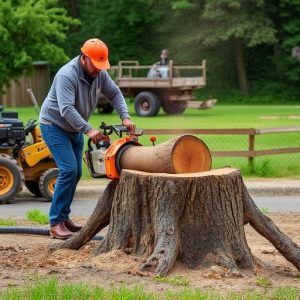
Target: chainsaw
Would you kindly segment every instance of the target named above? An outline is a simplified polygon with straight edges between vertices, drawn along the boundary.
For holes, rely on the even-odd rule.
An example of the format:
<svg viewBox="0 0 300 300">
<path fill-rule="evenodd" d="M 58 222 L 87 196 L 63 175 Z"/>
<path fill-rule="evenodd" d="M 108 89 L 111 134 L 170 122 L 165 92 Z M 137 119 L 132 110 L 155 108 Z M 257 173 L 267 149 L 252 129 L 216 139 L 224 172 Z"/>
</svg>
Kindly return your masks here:
<svg viewBox="0 0 300 300">
<path fill-rule="evenodd" d="M 138 136 L 141 136 L 143 133 L 142 129 L 136 128 L 134 133 L 130 133 L 126 127 L 122 125 L 106 125 L 103 121 L 99 127 L 102 131 L 103 135 L 107 137 L 107 138 L 96 143 L 94 143 L 90 138 L 87 143 L 88 148 L 84 154 L 84 160 L 92 177 L 97 178 L 101 178 L 106 177 L 110 179 L 117 179 L 120 177 L 121 169 L 120 161 L 123 154 L 129 147 L 138 146 L 142 146 L 138 141 Z M 119 137 L 116 141 L 111 142 L 110 135 L 114 133 Z M 123 137 L 124 132 L 128 136 Z"/>
</svg>

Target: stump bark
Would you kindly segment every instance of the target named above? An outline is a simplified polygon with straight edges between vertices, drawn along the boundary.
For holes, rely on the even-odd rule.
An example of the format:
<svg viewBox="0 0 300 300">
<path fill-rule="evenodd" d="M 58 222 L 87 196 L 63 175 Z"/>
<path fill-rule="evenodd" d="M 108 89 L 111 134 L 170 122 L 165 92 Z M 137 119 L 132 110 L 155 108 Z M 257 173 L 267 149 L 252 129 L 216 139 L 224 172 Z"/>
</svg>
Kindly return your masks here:
<svg viewBox="0 0 300 300">
<path fill-rule="evenodd" d="M 185 174 L 162 174 L 128 170 L 123 170 L 119 182 L 111 183 L 98 204 L 92 216 L 83 229 L 72 238 L 63 243 L 54 245 L 54 248 L 65 248 L 78 249 L 93 237 L 96 232 L 109 223 L 109 230 L 104 240 L 99 242 L 95 250 L 95 255 L 118 249 L 144 256 L 147 260 L 141 267 L 141 271 L 148 271 L 163 275 L 167 274 L 177 258 L 192 269 L 217 265 L 221 265 L 235 272 L 241 269 L 253 269 L 255 261 L 246 240 L 244 229 L 244 224 L 248 223 L 271 242 L 285 258 L 300 271 L 300 247 L 287 236 L 280 231 L 278 227 L 256 207 L 245 186 L 239 170 L 230 168 L 225 168 L 211 171 Z"/>
</svg>

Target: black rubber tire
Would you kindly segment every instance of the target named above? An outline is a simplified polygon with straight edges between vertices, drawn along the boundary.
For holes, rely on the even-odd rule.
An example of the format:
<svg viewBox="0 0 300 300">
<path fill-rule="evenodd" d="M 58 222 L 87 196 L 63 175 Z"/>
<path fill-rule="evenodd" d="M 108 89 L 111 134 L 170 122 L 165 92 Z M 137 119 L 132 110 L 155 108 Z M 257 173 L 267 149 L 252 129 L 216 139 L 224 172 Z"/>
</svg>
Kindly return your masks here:
<svg viewBox="0 0 300 300">
<path fill-rule="evenodd" d="M 19 194 L 23 187 L 24 181 L 24 177 L 23 170 L 18 164 L 16 160 L 6 154 L 0 154 L 0 203 L 8 203 L 11 201 Z"/>
<path fill-rule="evenodd" d="M 172 115 L 181 114 L 186 110 L 187 106 L 187 102 L 185 101 L 165 101 L 162 105 L 163 110 L 168 114 Z"/>
<path fill-rule="evenodd" d="M 151 116 L 156 116 L 158 113 L 160 109 L 161 104 L 159 99 L 154 93 L 146 91 L 142 92 L 141 92 L 136 96 L 134 101 L 135 105 L 135 110 L 137 115 L 140 116 L 146 117 Z"/>
<path fill-rule="evenodd" d="M 112 105 L 109 103 L 105 103 L 100 105 L 99 105 L 97 109 L 98 109 L 98 113 L 106 114 L 110 114 L 112 113 L 114 109 Z"/>
<path fill-rule="evenodd" d="M 30 180 L 26 181 L 25 179 L 25 185 L 30 192 L 34 195 L 38 197 L 41 197 L 42 195 L 39 188 L 39 183 L 38 181 Z"/>
<path fill-rule="evenodd" d="M 49 169 L 42 174 L 39 180 L 39 188 L 42 195 L 45 199 L 45 200 L 50 202 L 52 201 L 53 193 L 54 195 L 55 185 L 56 181 L 59 174 L 59 172 L 57 168 L 52 168 L 50 169 Z"/>
<path fill-rule="evenodd" d="M 111 104 L 108 99 L 105 95 L 101 94 L 98 101 L 97 106 L 98 113 L 107 114 L 109 114 L 113 112 L 114 108 Z"/>
</svg>

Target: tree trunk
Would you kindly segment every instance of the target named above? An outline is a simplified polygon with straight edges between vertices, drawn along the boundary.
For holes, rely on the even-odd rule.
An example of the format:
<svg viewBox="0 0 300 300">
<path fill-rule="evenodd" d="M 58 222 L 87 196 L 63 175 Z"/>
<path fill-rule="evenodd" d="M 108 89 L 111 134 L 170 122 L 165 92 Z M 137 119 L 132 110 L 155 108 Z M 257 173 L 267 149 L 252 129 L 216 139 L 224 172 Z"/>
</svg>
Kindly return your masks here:
<svg viewBox="0 0 300 300">
<path fill-rule="evenodd" d="M 300 247 L 295 243 L 287 236 L 283 233 L 280 230 L 271 220 L 258 209 L 249 194 L 247 188 L 243 183 L 243 191 L 242 196 L 244 208 L 244 218 L 245 222 L 249 222 L 252 227 L 260 234 L 270 241 L 280 253 L 300 271 Z"/>
<path fill-rule="evenodd" d="M 177 257 L 190 268 L 197 268 L 201 266 L 222 265 L 236 272 L 239 267 L 253 268 L 253 259 L 245 238 L 243 219 L 243 205 L 241 199 L 241 186 L 232 180 L 230 169 L 222 170 L 220 177 L 218 170 L 201 173 L 173 175 L 161 174 L 153 174 L 124 170 L 115 195 L 110 226 L 106 239 L 97 247 L 95 255 L 117 249 L 130 248 L 132 252 L 148 256 L 147 262 L 141 267 L 141 271 L 151 271 L 163 275 L 169 271 Z"/>
<path fill-rule="evenodd" d="M 130 147 L 125 150 L 121 157 L 120 162 L 121 169 L 126 169 L 143 171 L 153 173 L 168 173 L 172 174 L 181 173 L 190 173 L 194 172 L 207 171 L 211 169 L 211 154 L 206 144 L 198 138 L 192 135 L 182 135 L 164 143 L 151 147 Z"/>
<path fill-rule="evenodd" d="M 64 242 L 51 245 L 49 247 L 50 250 L 55 250 L 63 248 L 74 249 L 78 249 L 85 244 L 91 240 L 98 232 L 109 224 L 113 200 L 114 196 L 114 192 L 117 186 L 118 182 L 119 181 L 115 180 L 109 183 L 104 192 L 102 196 L 99 200 L 97 205 L 93 213 L 83 228 L 69 239 Z"/>
<path fill-rule="evenodd" d="M 73 18 L 77 18 L 79 17 L 79 13 L 77 0 L 68 0 L 68 10 L 70 13 L 70 14 Z"/>
<path fill-rule="evenodd" d="M 177 258 L 190 268 L 208 267 L 212 265 L 221 265 L 235 272 L 241 268 L 252 269 L 255 261 L 247 244 L 243 225 L 248 222 L 261 234 L 267 238 L 279 251 L 286 258 L 300 271 L 300 248 L 278 229 L 269 218 L 263 215 L 255 205 L 248 193 L 239 171 L 231 168 L 226 168 L 211 171 L 187 174 L 152 174 L 139 171 L 123 170 L 119 183 L 110 186 L 106 193 L 114 196 L 101 197 L 92 217 L 82 231 L 66 242 L 57 245 L 57 248 L 66 248 L 77 249 L 91 239 L 96 230 L 90 231 L 94 227 L 98 229 L 109 219 L 107 209 L 104 214 L 98 210 L 105 206 L 104 202 L 108 199 L 113 200 L 108 233 L 106 237 L 95 249 L 95 256 L 116 249 L 122 249 L 128 253 L 134 253 L 145 256 L 146 261 L 141 267 L 141 271 L 148 271 L 163 275 L 167 274 Z"/>
<path fill-rule="evenodd" d="M 238 80 L 241 92 L 245 95 L 249 95 L 249 83 L 248 83 L 246 67 L 244 55 L 244 50 L 242 41 L 239 39 L 235 39 L 235 45 L 236 57 L 238 76 Z"/>
</svg>

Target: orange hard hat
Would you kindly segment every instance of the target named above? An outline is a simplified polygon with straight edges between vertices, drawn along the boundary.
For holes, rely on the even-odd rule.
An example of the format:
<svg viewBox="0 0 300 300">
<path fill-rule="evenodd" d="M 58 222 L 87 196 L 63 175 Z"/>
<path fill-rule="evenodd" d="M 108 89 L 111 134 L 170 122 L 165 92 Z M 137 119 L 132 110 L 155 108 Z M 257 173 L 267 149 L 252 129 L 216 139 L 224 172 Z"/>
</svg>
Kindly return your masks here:
<svg viewBox="0 0 300 300">
<path fill-rule="evenodd" d="M 93 65 L 98 69 L 108 69 L 110 68 L 110 64 L 108 60 L 108 49 L 105 43 L 99 39 L 95 38 L 86 41 L 81 48 L 82 53 L 89 57 Z"/>
</svg>

